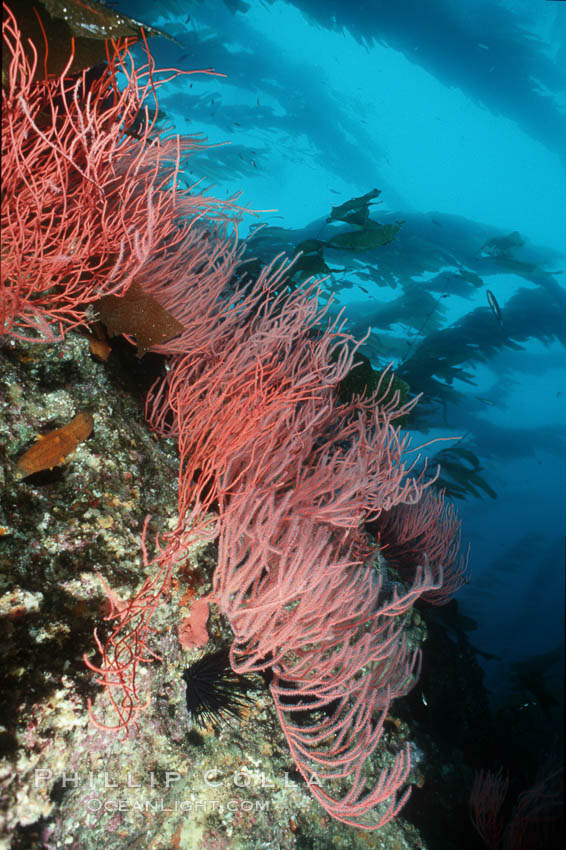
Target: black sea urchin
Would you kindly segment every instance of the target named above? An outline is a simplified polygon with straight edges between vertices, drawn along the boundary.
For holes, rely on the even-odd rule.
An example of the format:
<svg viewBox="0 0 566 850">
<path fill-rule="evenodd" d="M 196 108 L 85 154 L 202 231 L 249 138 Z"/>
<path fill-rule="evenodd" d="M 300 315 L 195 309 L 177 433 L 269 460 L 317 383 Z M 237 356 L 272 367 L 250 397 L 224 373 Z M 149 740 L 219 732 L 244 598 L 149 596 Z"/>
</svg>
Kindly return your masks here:
<svg viewBox="0 0 566 850">
<path fill-rule="evenodd" d="M 188 713 L 192 721 L 199 726 L 209 725 L 216 729 L 220 726 L 221 722 L 240 717 L 241 709 L 251 702 L 247 695 L 247 690 L 251 683 L 247 678 L 234 673 L 230 665 L 229 649 L 225 647 L 200 657 L 184 671 L 183 678 L 186 684 L 186 700 Z"/>
</svg>

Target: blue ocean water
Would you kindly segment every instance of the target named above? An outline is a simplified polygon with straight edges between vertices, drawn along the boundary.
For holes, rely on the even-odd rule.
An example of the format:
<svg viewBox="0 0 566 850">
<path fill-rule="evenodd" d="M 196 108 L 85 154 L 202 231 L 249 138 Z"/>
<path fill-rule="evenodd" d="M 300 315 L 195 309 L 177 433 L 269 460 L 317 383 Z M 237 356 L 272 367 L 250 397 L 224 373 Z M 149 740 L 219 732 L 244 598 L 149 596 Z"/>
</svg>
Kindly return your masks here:
<svg viewBox="0 0 566 850">
<path fill-rule="evenodd" d="M 241 191 L 240 203 L 259 213 L 246 226 L 268 225 L 267 244 L 292 248 L 306 238 L 328 239 L 333 231 L 326 221 L 330 208 L 378 187 L 382 193 L 371 214 L 379 222 L 405 221 L 396 244 L 355 255 L 330 251 L 324 258 L 333 270 L 326 284 L 359 336 L 374 328 L 368 353 L 376 367 L 391 360 L 399 370 L 437 330 L 456 328 L 454 347 L 480 320 L 488 339 L 480 335 L 457 363 L 465 371 L 449 379 L 431 365 L 428 373 L 443 386 L 419 423 L 428 440 L 432 436 L 460 437 L 455 446 L 475 454 L 486 485 L 458 500 L 464 539 L 471 542 L 471 581 L 459 594 L 460 609 L 478 624 L 470 639 L 483 652 L 487 686 L 495 704 L 538 697 L 514 690 L 514 663 L 534 663 L 553 699 L 561 701 L 566 525 L 566 3 L 517 0 L 432 0 L 428 3 L 342 0 L 213 0 L 190 2 L 121 2 L 120 10 L 169 32 L 176 40 L 154 39 L 150 45 L 158 67 L 213 68 L 223 76 L 183 76 L 160 92 L 160 106 L 179 133 L 203 133 L 211 143 L 230 143 L 192 158 L 184 170 L 187 186 L 202 177 L 220 199 Z M 404 297 L 417 285 L 433 298 L 413 318 Z M 465 273 L 479 275 L 480 283 L 459 289 L 453 282 Z M 503 325 L 490 309 L 486 291 L 494 294 Z M 392 321 L 384 322 L 382 308 L 396 305 Z M 485 247 L 487 242 L 512 235 L 510 242 Z M 386 267 L 389 286 L 379 275 Z"/>
</svg>

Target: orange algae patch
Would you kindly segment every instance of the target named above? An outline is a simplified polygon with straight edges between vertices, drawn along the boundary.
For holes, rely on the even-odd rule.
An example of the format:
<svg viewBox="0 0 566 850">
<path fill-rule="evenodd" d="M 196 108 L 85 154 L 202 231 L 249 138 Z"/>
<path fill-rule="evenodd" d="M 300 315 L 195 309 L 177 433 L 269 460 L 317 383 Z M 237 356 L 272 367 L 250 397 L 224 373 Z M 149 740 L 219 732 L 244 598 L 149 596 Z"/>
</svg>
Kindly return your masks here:
<svg viewBox="0 0 566 850">
<path fill-rule="evenodd" d="M 63 462 L 69 454 L 73 452 L 80 443 L 88 438 L 92 431 L 94 422 L 91 413 L 81 412 L 74 417 L 67 425 L 55 430 L 44 436 L 38 438 L 37 442 L 19 459 L 16 465 L 21 477 L 26 477 L 36 472 L 51 468 Z"/>
</svg>

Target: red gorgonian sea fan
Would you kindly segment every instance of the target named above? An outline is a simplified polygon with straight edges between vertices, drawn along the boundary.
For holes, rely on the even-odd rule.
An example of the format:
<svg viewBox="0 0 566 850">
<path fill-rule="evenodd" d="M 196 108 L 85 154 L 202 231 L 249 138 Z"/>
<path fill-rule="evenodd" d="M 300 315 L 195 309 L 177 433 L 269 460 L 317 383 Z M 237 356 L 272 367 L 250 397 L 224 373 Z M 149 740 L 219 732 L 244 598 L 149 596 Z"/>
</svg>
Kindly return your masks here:
<svg viewBox="0 0 566 850">
<path fill-rule="evenodd" d="M 384 554 L 390 564 L 394 565 L 407 580 L 411 580 L 417 566 L 427 559 L 436 579 L 442 573 L 443 579 L 438 588 L 423 594 L 423 600 L 435 605 L 445 605 L 468 580 L 468 554 L 460 555 L 461 523 L 453 506 L 446 503 L 444 492 L 429 488 L 423 491 L 420 499 L 412 504 L 400 503 L 382 512 L 371 527 L 377 535 Z"/>
<path fill-rule="evenodd" d="M 150 118 L 147 101 L 157 103 L 157 87 L 181 71 L 162 71 L 157 75 L 150 53 L 146 67 L 136 68 L 126 47 L 110 46 L 107 67 L 96 79 L 87 78 L 86 72 L 72 77 L 65 76 L 73 60 L 56 80 L 34 82 L 38 54 L 30 41 L 32 59 L 28 58 L 13 14 L 4 6 L 3 29 L 4 49 L 10 56 L 8 77 L 2 91 L 2 227 L 0 330 L 17 338 L 50 341 L 61 339 L 66 329 L 85 322 L 84 307 L 103 295 L 124 293 L 132 282 L 152 275 L 175 274 L 180 264 L 198 271 L 202 283 L 229 279 L 237 258 L 237 223 L 241 212 L 232 199 L 222 203 L 199 192 L 179 191 L 177 185 L 179 158 L 205 146 L 201 139 L 172 137 L 158 130 L 156 117 Z M 118 72 L 125 75 L 126 85 L 119 89 L 116 80 Z"/>
<path fill-rule="evenodd" d="M 88 87 L 85 75 L 36 84 L 13 18 L 7 13 L 6 42 L 11 55 L 9 84 L 3 96 L 3 215 L 2 278 L 3 331 L 17 338 L 54 341 L 87 319 L 86 306 L 105 294 L 124 295 L 133 282 L 156 299 L 184 328 L 177 337 L 155 347 L 171 357 L 168 374 L 149 393 L 145 415 L 156 432 L 177 438 L 180 458 L 178 526 L 157 542 L 153 560 L 147 555 L 145 528 L 141 543 L 145 567 L 155 570 L 133 597 L 122 601 L 108 586 L 110 635 L 96 640 L 100 662 L 86 661 L 106 693 L 116 721 L 106 726 L 88 704 L 92 721 L 102 729 L 134 731 L 148 699 L 138 686 L 139 666 L 157 657 L 151 643 L 153 614 L 169 590 L 173 570 L 195 538 L 218 538 L 219 553 L 211 597 L 230 622 L 235 637 L 230 658 L 234 671 L 272 670 L 271 695 L 297 768 L 322 806 L 339 821 L 372 831 L 396 815 L 408 795 L 409 753 L 406 747 L 381 771 L 372 764 L 392 700 L 408 692 L 419 676 L 420 651 L 409 646 L 404 630 L 414 601 L 442 593 L 445 565 L 459 544 L 459 527 L 428 492 L 430 485 L 407 464 L 408 438 L 396 423 L 414 404 L 401 405 L 386 375 L 372 396 L 340 402 L 337 389 L 353 367 L 357 344 L 319 307 L 317 286 L 309 281 L 290 292 L 285 284 L 287 261 L 273 262 L 252 282 L 238 272 L 243 253 L 237 239 L 238 207 L 177 188 L 178 157 L 201 143 L 163 137 L 142 104 L 156 93 L 153 62 L 137 70 L 128 50 L 115 50 L 103 75 Z M 418 512 L 403 517 L 400 555 L 418 538 L 418 557 L 404 573 L 406 584 L 392 580 L 364 526 L 397 510 Z M 116 72 L 126 73 L 126 87 L 118 90 Z M 414 533 L 412 515 L 426 532 Z"/>
<path fill-rule="evenodd" d="M 511 809 L 508 805 L 509 777 L 501 768 L 497 771 L 480 770 L 476 774 L 469 798 L 469 809 L 472 822 L 487 850 L 553 850 L 564 845 L 564 766 L 548 765 L 534 784 L 520 793 Z"/>
<path fill-rule="evenodd" d="M 202 362 L 189 354 L 175 358 L 163 384 L 150 395 L 148 418 L 165 433 L 177 434 L 180 450 L 180 521 L 217 502 L 219 550 L 212 595 L 235 632 L 230 662 L 237 673 L 270 669 L 273 675 L 271 690 L 279 719 L 298 769 L 318 801 L 336 820 L 365 829 L 378 829 L 396 815 L 409 795 L 405 786 L 410 767 L 409 748 L 404 748 L 371 786 L 365 771 L 382 738 L 384 721 L 393 699 L 407 693 L 417 680 L 421 653 L 408 648 L 402 627 L 416 599 L 440 589 L 443 577 L 441 564 L 433 571 L 427 562 L 415 568 L 408 587 L 390 586 L 362 525 L 398 504 L 419 502 L 427 485 L 411 475 L 404 461 L 409 439 L 393 424 L 415 404 L 401 406 L 386 374 L 371 398 L 339 402 L 336 388 L 352 368 L 355 350 L 336 324 L 320 329 L 324 315 L 307 285 L 282 301 L 268 298 L 259 313 L 244 324 L 235 343 L 226 341 L 217 358 Z"/>
</svg>

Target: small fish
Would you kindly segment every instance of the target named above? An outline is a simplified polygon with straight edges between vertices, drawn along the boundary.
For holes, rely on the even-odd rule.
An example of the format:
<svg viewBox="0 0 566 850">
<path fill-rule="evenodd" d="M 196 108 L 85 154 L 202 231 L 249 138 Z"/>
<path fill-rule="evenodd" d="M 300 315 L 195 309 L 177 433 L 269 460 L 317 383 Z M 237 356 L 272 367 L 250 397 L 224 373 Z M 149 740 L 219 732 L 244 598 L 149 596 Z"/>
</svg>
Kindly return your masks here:
<svg viewBox="0 0 566 850">
<path fill-rule="evenodd" d="M 489 305 L 494 315 L 498 321 L 502 329 L 504 329 L 502 314 L 499 305 L 495 296 L 491 290 L 487 290 L 486 294 Z"/>
<path fill-rule="evenodd" d="M 476 396 L 476 399 L 481 402 L 489 406 L 496 406 L 494 402 L 491 400 L 487 398 L 479 396 Z"/>
</svg>

